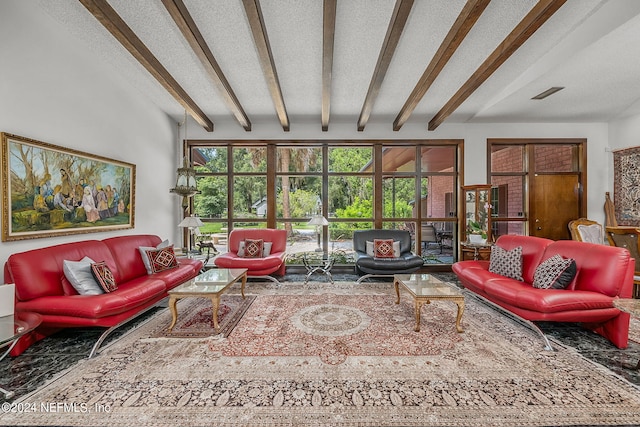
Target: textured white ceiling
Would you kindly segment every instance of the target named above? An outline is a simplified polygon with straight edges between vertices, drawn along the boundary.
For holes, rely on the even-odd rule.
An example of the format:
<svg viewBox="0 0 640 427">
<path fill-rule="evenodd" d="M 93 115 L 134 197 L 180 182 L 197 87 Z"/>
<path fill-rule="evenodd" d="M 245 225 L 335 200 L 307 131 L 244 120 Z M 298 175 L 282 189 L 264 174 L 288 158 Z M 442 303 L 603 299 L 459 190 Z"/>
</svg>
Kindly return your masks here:
<svg viewBox="0 0 640 427">
<path fill-rule="evenodd" d="M 640 0 L 568 0 L 557 13 L 465 102 L 445 122 L 575 122 L 607 121 L 621 114 L 640 99 Z M 260 0 L 262 11 L 291 126 L 311 120 L 320 124 L 322 83 L 322 0 Z M 331 120 L 357 122 L 396 0 L 348 0 L 338 2 L 331 96 Z M 262 70 L 241 0 L 183 0 L 251 121 L 278 121 Z M 235 120 L 182 35 L 159 0 L 109 0 L 111 5 L 213 122 Z M 416 0 L 368 122 L 391 125 L 464 4 L 465 0 Z M 426 124 L 502 41 L 535 4 L 535 0 L 493 0 L 415 110 L 409 121 Z M 97 53 L 104 63 L 176 120 L 182 118 L 183 108 L 102 26 L 77 0 L 39 0 L 40 6 L 62 24 L 61 28 L 86 43 L 87 52 Z M 552 86 L 566 86 L 564 90 L 542 101 L 531 101 L 531 97 Z"/>
</svg>

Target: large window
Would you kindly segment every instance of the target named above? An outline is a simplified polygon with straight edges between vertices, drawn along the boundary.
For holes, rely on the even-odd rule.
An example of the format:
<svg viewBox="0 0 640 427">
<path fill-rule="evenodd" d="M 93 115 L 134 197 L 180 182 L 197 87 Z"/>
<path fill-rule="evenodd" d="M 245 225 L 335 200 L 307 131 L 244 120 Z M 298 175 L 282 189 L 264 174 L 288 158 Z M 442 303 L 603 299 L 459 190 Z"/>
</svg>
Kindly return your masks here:
<svg viewBox="0 0 640 427">
<path fill-rule="evenodd" d="M 323 251 L 351 253 L 353 231 L 359 229 L 382 228 L 406 229 L 411 232 L 415 252 L 421 254 L 427 263 L 453 263 L 455 250 L 454 239 L 457 223 L 455 199 L 459 185 L 458 161 L 462 147 L 462 141 L 421 140 L 384 142 L 376 141 L 350 142 L 338 141 L 261 142 L 251 141 L 225 142 L 189 141 L 192 164 L 196 165 L 199 193 L 193 199 L 191 209 L 206 225 L 200 229 L 203 240 L 213 236 L 221 245 L 230 230 L 236 227 L 259 227 L 282 228 L 288 230 L 290 259 L 295 262 L 295 254 L 315 250 L 318 246 L 318 232 Z M 440 239 L 436 246 L 422 241 L 422 225 L 435 225 Z M 323 215 L 330 222 L 326 228 L 307 224 L 314 215 Z"/>
</svg>

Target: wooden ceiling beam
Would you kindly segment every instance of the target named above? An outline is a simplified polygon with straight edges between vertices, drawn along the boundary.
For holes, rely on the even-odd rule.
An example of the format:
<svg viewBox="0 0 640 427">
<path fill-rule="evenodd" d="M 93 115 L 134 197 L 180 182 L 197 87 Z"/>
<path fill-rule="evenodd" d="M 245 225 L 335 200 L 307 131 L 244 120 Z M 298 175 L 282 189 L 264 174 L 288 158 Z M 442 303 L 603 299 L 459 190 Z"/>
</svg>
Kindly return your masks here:
<svg viewBox="0 0 640 427">
<path fill-rule="evenodd" d="M 409 118 L 426 93 L 470 31 L 484 11 L 490 2 L 490 0 L 468 0 L 444 39 L 416 85 L 409 96 L 393 123 L 393 130 L 398 131 Z"/>
<path fill-rule="evenodd" d="M 334 48 L 334 43 L 336 16 L 337 0 L 324 0 L 323 5 L 323 40 L 322 73 L 322 112 L 321 117 L 322 131 L 328 131 L 329 120 L 330 116 L 330 104 L 332 80 L 332 72 Z"/>
<path fill-rule="evenodd" d="M 106 0 L 79 0 L 85 7 L 142 65 L 180 104 L 195 120 L 209 132 L 213 131 L 214 127 L 212 122 L 144 44 L 110 5 Z"/>
<path fill-rule="evenodd" d="M 282 127 L 285 132 L 290 131 L 290 125 L 273 57 L 260 5 L 259 0 L 243 0 L 244 9 L 251 29 L 265 79 L 273 101 L 276 112 Z"/>
<path fill-rule="evenodd" d="M 396 0 L 396 2 L 388 28 L 365 99 L 358 121 L 357 128 L 358 131 L 363 131 L 368 121 L 376 99 L 385 77 L 410 13 L 414 4 L 414 0 Z"/>
<path fill-rule="evenodd" d="M 558 11 L 567 0 L 540 0 L 472 75 L 430 121 L 427 128 L 431 131 L 435 129 L 448 117 L 479 87 L 520 47 L 550 18 Z"/>
<path fill-rule="evenodd" d="M 216 60 L 214 56 L 192 17 L 182 0 L 162 0 L 163 4 L 202 64 L 207 74 L 213 82 L 227 106 L 241 126 L 247 131 L 251 131 L 251 123 L 248 117 Z"/>
</svg>

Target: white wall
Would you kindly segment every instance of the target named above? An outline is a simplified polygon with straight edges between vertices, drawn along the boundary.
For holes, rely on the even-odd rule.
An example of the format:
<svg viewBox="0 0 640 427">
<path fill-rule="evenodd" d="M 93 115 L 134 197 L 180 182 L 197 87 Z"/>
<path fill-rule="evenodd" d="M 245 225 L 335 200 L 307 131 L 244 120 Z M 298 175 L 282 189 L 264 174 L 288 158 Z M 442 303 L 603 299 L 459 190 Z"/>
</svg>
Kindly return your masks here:
<svg viewBox="0 0 640 427">
<path fill-rule="evenodd" d="M 174 239 L 178 238 L 178 198 L 167 190 L 174 186 L 178 154 L 175 124 L 164 113 L 128 87 L 127 83 L 109 70 L 89 53 L 76 54 L 86 47 L 59 29 L 59 24 L 38 9 L 36 2 L 3 2 L 0 6 L 0 56 L 2 63 L 0 70 L 0 131 L 14 134 L 57 145 L 136 164 L 135 228 L 130 230 L 85 234 L 56 238 L 33 239 L 0 243 L 0 260 L 2 266 L 11 253 L 59 243 L 137 233 L 150 233 Z"/>
</svg>

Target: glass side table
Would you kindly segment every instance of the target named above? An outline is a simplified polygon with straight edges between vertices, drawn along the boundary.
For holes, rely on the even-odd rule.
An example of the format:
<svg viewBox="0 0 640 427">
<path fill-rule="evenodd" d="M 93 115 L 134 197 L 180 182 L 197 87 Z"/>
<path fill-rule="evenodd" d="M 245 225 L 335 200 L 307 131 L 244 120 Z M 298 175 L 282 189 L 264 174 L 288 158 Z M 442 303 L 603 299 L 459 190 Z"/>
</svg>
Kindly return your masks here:
<svg viewBox="0 0 640 427">
<path fill-rule="evenodd" d="M 0 357 L 0 361 L 4 359 L 9 354 L 16 344 L 19 338 L 32 331 L 40 325 L 42 321 L 41 317 L 38 313 L 24 312 L 17 312 L 12 315 L 0 317 L 0 349 L 8 348 Z M 0 392 L 4 394 L 5 399 L 10 399 L 15 393 L 0 387 Z"/>
<path fill-rule="evenodd" d="M 336 258 L 329 254 L 327 255 L 322 252 L 305 252 L 302 259 L 304 267 L 306 268 L 307 272 L 304 284 L 306 285 L 313 274 L 318 273 L 326 275 L 329 279 L 331 283 L 334 283 L 331 272 L 333 266 Z"/>
</svg>

